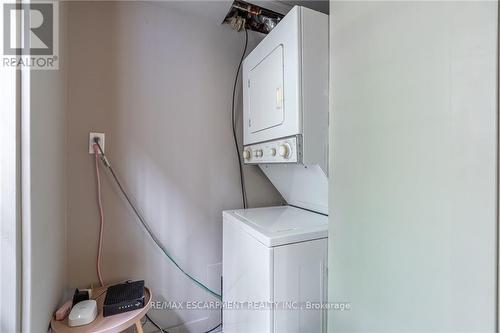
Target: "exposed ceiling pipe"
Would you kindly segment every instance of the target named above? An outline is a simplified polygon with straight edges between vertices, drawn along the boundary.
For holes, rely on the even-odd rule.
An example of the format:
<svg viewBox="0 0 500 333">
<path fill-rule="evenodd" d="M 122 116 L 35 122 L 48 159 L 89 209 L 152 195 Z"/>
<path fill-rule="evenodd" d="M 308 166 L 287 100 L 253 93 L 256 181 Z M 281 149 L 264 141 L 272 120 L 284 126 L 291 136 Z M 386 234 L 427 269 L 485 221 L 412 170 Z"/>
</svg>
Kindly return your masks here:
<svg viewBox="0 0 500 333">
<path fill-rule="evenodd" d="M 238 31 L 244 29 L 251 30 L 266 34 L 268 33 L 280 22 L 284 15 L 259 6 L 238 0 L 235 0 L 229 10 L 223 22 L 229 24 L 234 29 Z"/>
</svg>

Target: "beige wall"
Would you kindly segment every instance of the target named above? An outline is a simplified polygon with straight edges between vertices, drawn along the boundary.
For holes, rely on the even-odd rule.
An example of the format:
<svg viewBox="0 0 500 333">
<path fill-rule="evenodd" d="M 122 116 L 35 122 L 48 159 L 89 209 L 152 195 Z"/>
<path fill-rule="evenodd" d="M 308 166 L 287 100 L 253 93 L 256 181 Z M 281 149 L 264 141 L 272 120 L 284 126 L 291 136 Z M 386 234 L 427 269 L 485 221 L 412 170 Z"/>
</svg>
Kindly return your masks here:
<svg viewBox="0 0 500 333">
<path fill-rule="evenodd" d="M 493 1 L 437 2 L 406 1 L 386 2 L 331 1 L 331 38 L 332 102 L 330 202 L 329 288 L 330 301 L 352 302 L 352 311 L 331 311 L 329 315 L 329 332 L 341 333 L 392 332 L 495 332 L 496 310 L 497 188 L 497 147 L 498 3 Z"/>
<path fill-rule="evenodd" d="M 243 48 L 244 35 L 210 20 L 179 11 L 169 4 L 134 2 L 79 2 L 69 4 L 68 146 L 68 234 L 69 278 L 70 286 L 84 286 L 97 281 L 95 266 L 98 227 L 93 156 L 88 154 L 87 142 L 89 130 L 106 132 L 106 151 L 121 179 L 157 235 L 188 272 L 219 290 L 222 237 L 221 210 L 241 207 L 238 170 L 230 126 L 231 93 L 235 71 Z M 144 233 L 107 173 L 103 174 L 103 197 L 105 218 L 102 277 L 108 282 L 126 279 L 145 279 L 155 295 L 155 300 L 212 300 L 208 296 L 179 273 L 163 256 Z M 246 169 L 248 193 L 251 206 L 280 204 L 280 196 L 256 167 Z M 157 319 L 164 327 L 194 321 L 191 327 L 199 331 L 217 323 L 219 312 L 178 311 L 156 314 Z M 255 45 L 258 40 L 252 33 L 250 45 Z"/>
</svg>

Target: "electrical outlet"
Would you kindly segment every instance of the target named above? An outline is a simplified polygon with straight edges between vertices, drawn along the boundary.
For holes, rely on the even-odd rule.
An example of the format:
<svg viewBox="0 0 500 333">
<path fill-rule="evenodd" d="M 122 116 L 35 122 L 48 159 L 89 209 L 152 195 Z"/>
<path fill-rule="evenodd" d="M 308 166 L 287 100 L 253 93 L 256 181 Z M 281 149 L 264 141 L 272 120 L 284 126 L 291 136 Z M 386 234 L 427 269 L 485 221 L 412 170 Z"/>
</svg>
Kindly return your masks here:
<svg viewBox="0 0 500 333">
<path fill-rule="evenodd" d="M 99 139 L 99 144 L 101 147 L 103 152 L 105 152 L 105 133 L 94 132 L 90 132 L 89 135 L 89 154 L 94 154 L 93 146 L 94 142 L 94 138 L 98 137 L 97 138 Z"/>
</svg>

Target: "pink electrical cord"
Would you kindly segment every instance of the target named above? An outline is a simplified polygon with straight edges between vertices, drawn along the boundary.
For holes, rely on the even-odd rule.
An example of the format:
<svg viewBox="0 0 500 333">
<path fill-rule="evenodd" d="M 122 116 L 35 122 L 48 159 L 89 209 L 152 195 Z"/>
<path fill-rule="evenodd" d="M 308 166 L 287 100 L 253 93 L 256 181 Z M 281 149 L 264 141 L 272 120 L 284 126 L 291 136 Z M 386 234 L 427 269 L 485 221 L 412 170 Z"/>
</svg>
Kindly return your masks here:
<svg viewBox="0 0 500 333">
<path fill-rule="evenodd" d="M 100 266 L 101 256 L 102 242 L 103 234 L 104 218 L 102 201 L 101 194 L 101 186 L 99 168 L 99 149 L 98 145 L 94 142 L 93 147 L 95 158 L 96 179 L 97 185 L 97 194 L 98 204 L 100 216 L 100 226 L 98 246 L 97 263 L 97 273 L 100 285 L 104 286 L 103 280 L 102 278 Z"/>
</svg>

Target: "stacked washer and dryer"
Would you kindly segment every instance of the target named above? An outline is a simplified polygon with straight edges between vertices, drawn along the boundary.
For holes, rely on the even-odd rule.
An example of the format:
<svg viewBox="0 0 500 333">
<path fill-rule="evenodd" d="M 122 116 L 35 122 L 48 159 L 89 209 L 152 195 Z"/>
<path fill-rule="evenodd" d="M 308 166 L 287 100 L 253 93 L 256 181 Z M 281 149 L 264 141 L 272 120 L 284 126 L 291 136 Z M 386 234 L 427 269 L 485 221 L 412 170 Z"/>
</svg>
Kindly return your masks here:
<svg viewBox="0 0 500 333">
<path fill-rule="evenodd" d="M 287 202 L 287 206 L 223 211 L 223 298 L 226 307 L 223 312 L 224 333 L 241 332 L 255 333 L 280 332 L 326 332 L 326 311 L 314 307 L 327 300 L 328 174 L 328 15 L 296 5 L 243 61 L 243 112 L 244 142 L 243 159 L 245 164 L 258 164 Z"/>
</svg>

